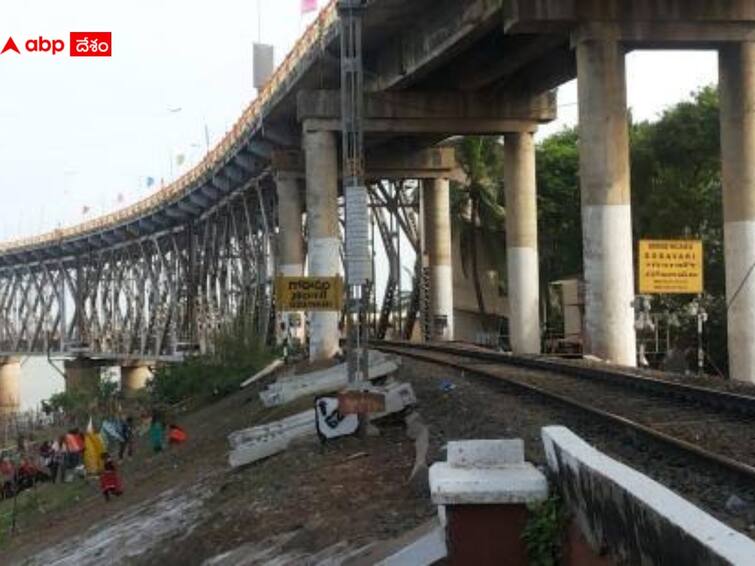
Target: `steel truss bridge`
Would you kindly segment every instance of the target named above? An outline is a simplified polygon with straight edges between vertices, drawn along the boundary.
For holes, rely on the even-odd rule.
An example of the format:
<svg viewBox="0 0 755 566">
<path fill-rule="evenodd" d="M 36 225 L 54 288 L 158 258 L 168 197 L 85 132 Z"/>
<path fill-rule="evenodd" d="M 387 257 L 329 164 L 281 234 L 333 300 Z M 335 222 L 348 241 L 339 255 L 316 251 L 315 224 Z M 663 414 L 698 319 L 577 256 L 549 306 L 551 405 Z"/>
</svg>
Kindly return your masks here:
<svg viewBox="0 0 755 566">
<path fill-rule="evenodd" d="M 325 128 L 339 119 L 340 59 L 338 3 L 332 0 L 302 37 L 259 94 L 217 146 L 197 166 L 170 185 L 132 206 L 72 227 L 0 244 L 0 356 L 51 353 L 117 359 L 178 359 L 186 351 L 207 351 L 215 333 L 231 323 L 243 321 L 269 340 L 276 326 L 271 281 L 276 269 L 275 240 L 278 227 L 275 176 L 282 167 L 275 162 L 296 160 L 302 144 L 302 126 L 312 123 Z M 439 87 L 445 69 L 455 70 L 464 60 L 484 52 L 492 38 L 500 35 L 501 1 L 475 0 L 437 4 L 428 0 L 374 0 L 367 5 L 364 20 L 364 44 L 366 72 L 366 145 L 368 169 L 393 150 L 393 158 L 432 146 L 453 134 L 533 130 L 533 123 L 553 119 L 554 96 L 518 97 L 512 102 L 503 94 L 479 97 L 477 92 L 497 85 L 517 68 L 488 72 L 488 61 L 480 59 L 476 90 L 462 93 L 451 80 Z M 390 270 L 383 303 L 375 308 L 374 331 L 384 337 L 399 296 L 398 230 L 402 231 L 416 252 L 420 243 L 416 199 L 408 200 L 401 179 L 412 178 L 410 166 L 369 172 L 373 226 L 389 258 Z M 421 306 L 423 275 L 418 261 L 408 313 L 401 333 L 410 332 Z M 405 53 L 397 53 L 386 37 L 405 37 Z M 412 26 L 433 5 L 437 18 Z M 467 64 L 467 76 L 475 66 Z"/>
</svg>

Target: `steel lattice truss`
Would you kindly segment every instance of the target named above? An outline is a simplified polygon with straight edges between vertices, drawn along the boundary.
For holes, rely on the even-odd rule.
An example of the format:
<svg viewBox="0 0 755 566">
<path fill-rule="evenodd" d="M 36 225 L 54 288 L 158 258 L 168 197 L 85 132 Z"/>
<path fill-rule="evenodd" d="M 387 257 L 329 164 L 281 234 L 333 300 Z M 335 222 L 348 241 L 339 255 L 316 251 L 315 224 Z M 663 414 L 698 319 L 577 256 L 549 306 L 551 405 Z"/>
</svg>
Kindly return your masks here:
<svg viewBox="0 0 755 566">
<path fill-rule="evenodd" d="M 271 330 L 272 305 L 270 278 L 273 272 L 272 235 L 275 230 L 275 192 L 255 181 L 249 183 L 197 218 L 165 231 L 134 239 L 119 245 L 78 255 L 0 268 L 0 352 L 6 354 L 75 353 L 112 358 L 136 358 L 163 359 L 176 358 L 184 351 L 208 351 L 216 332 L 233 322 L 244 321 L 255 325 L 261 337 L 267 339 Z"/>
</svg>

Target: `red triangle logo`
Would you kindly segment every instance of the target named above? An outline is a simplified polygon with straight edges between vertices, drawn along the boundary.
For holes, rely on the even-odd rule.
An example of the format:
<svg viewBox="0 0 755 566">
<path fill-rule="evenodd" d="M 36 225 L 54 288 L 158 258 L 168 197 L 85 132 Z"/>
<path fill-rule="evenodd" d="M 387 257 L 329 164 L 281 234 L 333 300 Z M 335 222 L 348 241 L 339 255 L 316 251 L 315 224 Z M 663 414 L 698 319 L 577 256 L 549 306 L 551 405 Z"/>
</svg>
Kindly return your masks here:
<svg viewBox="0 0 755 566">
<path fill-rule="evenodd" d="M 12 37 L 9 37 L 9 38 L 5 44 L 5 45 L 0 53 L 0 55 L 5 53 L 8 51 L 14 51 L 19 54 L 20 54 L 20 52 L 15 42 Z"/>
</svg>

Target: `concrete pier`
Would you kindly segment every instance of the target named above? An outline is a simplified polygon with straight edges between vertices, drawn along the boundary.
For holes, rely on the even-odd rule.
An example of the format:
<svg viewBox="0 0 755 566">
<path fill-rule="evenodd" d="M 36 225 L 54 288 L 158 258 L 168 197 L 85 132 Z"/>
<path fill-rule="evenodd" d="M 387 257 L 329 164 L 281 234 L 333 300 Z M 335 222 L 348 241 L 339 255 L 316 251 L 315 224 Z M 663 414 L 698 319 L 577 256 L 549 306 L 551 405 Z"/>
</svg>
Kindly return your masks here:
<svg viewBox="0 0 755 566">
<path fill-rule="evenodd" d="M 537 218 L 535 146 L 533 133 L 511 133 L 504 136 L 504 174 L 506 213 L 507 271 L 509 306 L 509 326 L 511 347 L 514 354 L 538 354 L 541 350 L 539 295 L 538 233 Z"/>
<path fill-rule="evenodd" d="M 76 359 L 64 361 L 64 369 L 66 385 L 65 392 L 79 392 L 93 395 L 97 394 L 100 385 L 101 369 L 105 365 L 101 362 L 87 358 L 74 358 Z"/>
<path fill-rule="evenodd" d="M 728 342 L 730 377 L 737 380 L 755 383 L 755 278 L 750 271 L 755 261 L 755 42 L 744 42 L 728 45 L 720 50 L 720 95 L 725 251 L 727 303 L 731 305 L 728 311 Z"/>
<path fill-rule="evenodd" d="M 20 407 L 20 383 L 21 367 L 19 358 L 9 357 L 0 357 L 0 417 L 16 413 Z"/>
<path fill-rule="evenodd" d="M 147 381 L 153 377 L 150 365 L 146 362 L 145 361 L 134 362 L 121 366 L 121 392 L 127 397 L 133 396 L 146 387 Z"/>
<path fill-rule="evenodd" d="M 607 361 L 627 366 L 636 366 L 636 343 L 633 308 L 634 290 L 628 123 L 624 48 L 613 39 L 590 39 L 577 42 L 577 50 L 580 132 L 580 164 L 586 305 L 585 322 L 585 351 Z"/>
<path fill-rule="evenodd" d="M 278 218 L 279 222 L 278 243 L 278 276 L 297 277 L 304 275 L 304 265 L 305 257 L 304 240 L 302 232 L 303 196 L 298 175 L 294 173 L 277 173 L 276 178 L 276 183 L 278 198 Z M 281 342 L 287 333 L 303 339 L 304 323 L 304 312 L 281 312 L 281 318 L 284 328 L 278 330 L 279 338 Z M 297 320 L 298 328 L 289 329 L 293 320 Z"/>
<path fill-rule="evenodd" d="M 338 213 L 338 175 L 336 134 L 331 131 L 309 131 L 305 129 L 303 140 L 306 163 L 306 201 L 307 207 L 309 276 L 337 276 L 340 271 L 340 247 Z M 339 312 L 314 312 L 309 315 L 310 325 L 310 361 L 330 359 L 338 352 L 340 335 L 338 326 Z"/>
<path fill-rule="evenodd" d="M 426 264 L 430 271 L 430 315 L 432 330 L 431 334 L 434 341 L 449 341 L 454 339 L 452 249 L 450 207 L 450 189 L 448 179 L 425 179 L 422 183 L 423 249 Z"/>
</svg>

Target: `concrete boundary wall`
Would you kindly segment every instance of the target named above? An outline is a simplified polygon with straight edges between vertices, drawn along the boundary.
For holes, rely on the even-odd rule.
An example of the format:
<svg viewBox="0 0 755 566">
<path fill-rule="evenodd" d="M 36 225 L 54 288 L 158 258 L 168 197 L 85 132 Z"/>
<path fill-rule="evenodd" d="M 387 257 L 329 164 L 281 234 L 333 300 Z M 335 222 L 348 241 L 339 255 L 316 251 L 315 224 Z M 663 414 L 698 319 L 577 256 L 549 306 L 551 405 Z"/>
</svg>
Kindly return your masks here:
<svg viewBox="0 0 755 566">
<path fill-rule="evenodd" d="M 553 426 L 542 429 L 542 437 L 549 466 L 579 527 L 594 550 L 607 552 L 616 562 L 632 564 L 725 565 L 750 566 L 755 563 L 755 541 L 733 530 L 655 481 L 593 448 L 565 427 Z"/>
</svg>

